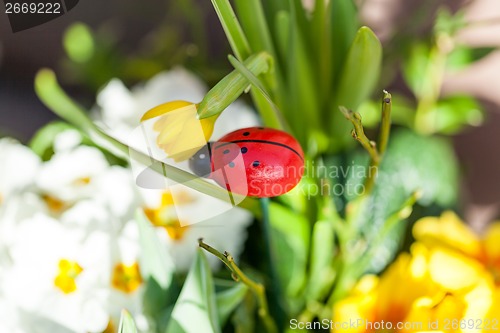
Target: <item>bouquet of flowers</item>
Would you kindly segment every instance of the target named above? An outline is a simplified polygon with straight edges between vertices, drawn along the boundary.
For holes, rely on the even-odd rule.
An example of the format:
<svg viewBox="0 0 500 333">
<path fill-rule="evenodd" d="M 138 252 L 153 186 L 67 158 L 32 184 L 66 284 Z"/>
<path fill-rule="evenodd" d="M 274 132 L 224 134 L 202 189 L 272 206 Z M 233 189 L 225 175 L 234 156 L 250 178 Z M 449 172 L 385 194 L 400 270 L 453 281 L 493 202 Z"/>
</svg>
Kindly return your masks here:
<svg viewBox="0 0 500 333">
<path fill-rule="evenodd" d="M 67 56 L 62 74 L 97 92 L 91 107 L 85 107 L 63 90 L 52 69 L 40 69 L 33 84 L 39 99 L 61 119 L 40 129 L 27 146 L 11 138 L 0 138 L 0 332 L 184 332 L 188 333 L 325 331 L 366 332 L 486 331 L 499 329 L 500 226 L 493 222 L 481 236 L 457 216 L 460 172 L 449 137 L 465 127 L 479 125 L 484 117 L 476 100 L 468 95 L 440 96 L 444 75 L 477 60 L 488 53 L 459 43 L 456 34 L 468 24 L 460 14 L 441 9 L 426 38 L 402 37 L 384 45 L 370 28 L 361 24 L 358 4 L 350 0 L 285 1 L 234 0 L 211 0 L 232 52 L 227 58 L 232 68 L 221 73 L 210 66 L 198 10 L 187 0 L 179 0 L 198 40 L 196 57 L 181 56 L 176 66 L 162 63 L 152 56 L 120 57 L 119 66 L 111 67 L 109 41 L 83 23 L 73 24 L 63 37 Z M 392 84 L 399 72 L 405 88 Z M 194 47 L 177 47 L 190 55 Z M 208 85 L 198 74 L 217 83 Z M 142 81 L 129 88 L 127 82 Z"/>
</svg>

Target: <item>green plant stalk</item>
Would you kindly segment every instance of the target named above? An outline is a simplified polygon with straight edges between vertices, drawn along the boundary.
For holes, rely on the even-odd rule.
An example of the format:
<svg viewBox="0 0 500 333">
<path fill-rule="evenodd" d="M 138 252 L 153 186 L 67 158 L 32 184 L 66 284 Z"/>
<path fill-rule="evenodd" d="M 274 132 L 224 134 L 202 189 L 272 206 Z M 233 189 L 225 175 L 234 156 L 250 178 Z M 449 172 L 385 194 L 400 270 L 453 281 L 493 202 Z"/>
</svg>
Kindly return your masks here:
<svg viewBox="0 0 500 333">
<path fill-rule="evenodd" d="M 277 89 L 281 87 L 276 83 L 282 81 L 282 69 L 276 53 L 276 49 L 271 36 L 265 15 L 263 6 L 261 0 L 236 0 L 235 3 L 238 15 L 240 19 L 241 23 L 250 43 L 251 49 L 255 52 L 259 52 L 264 51 L 270 54 L 273 60 L 273 70 L 261 76 L 261 79 L 264 85 L 274 98 L 281 92 Z"/>
<path fill-rule="evenodd" d="M 384 90 L 383 92 L 382 105 L 382 115 L 379 138 L 378 141 L 378 147 L 379 153 L 382 158 L 386 150 L 390 134 L 391 124 L 392 100 L 391 94 Z"/>
<path fill-rule="evenodd" d="M 35 80 L 35 90 L 39 98 L 46 106 L 63 119 L 81 130 L 92 138 L 98 141 L 103 141 L 110 145 L 119 152 L 121 156 L 126 158 L 132 155 L 141 163 L 145 165 L 149 165 L 155 171 L 179 183 L 181 183 L 195 190 L 219 199 L 227 201 L 229 192 L 224 189 L 192 175 L 187 172 L 157 160 L 134 149 L 124 144 L 113 138 L 95 125 L 82 108 L 67 95 L 58 84 L 54 72 L 48 69 L 42 69 L 37 74 Z M 255 199 L 247 197 L 238 206 L 245 208 L 256 214 L 260 214 L 258 204 Z"/>
<path fill-rule="evenodd" d="M 259 101 L 262 97 L 266 100 L 269 107 L 263 105 L 258 108 L 264 122 L 267 126 L 283 130 L 287 127 L 286 123 L 280 111 L 273 101 L 260 80 L 249 70 L 241 63 L 235 58 L 231 55 L 228 56 L 229 60 L 233 67 L 238 71 L 251 83 L 252 87 L 256 88 L 258 92 L 252 91 L 256 94 L 253 95 L 254 99 L 259 98 Z M 265 103 L 264 101 L 261 102 Z"/>
<path fill-rule="evenodd" d="M 391 94 L 384 90 L 383 93 L 381 122 L 379 136 L 377 145 L 378 151 L 378 160 L 371 159 L 368 169 L 368 175 L 364 184 L 365 188 L 365 193 L 370 194 L 375 184 L 375 180 L 378 174 L 378 169 L 384 154 L 386 150 L 390 135 L 391 123 L 392 102 L 392 98 Z"/>
<path fill-rule="evenodd" d="M 275 255 L 272 239 L 272 230 L 269 211 L 270 198 L 261 198 L 259 201 L 262 214 L 261 217 L 263 231 L 265 243 L 265 247 L 272 289 L 271 290 L 272 300 L 271 304 L 273 308 L 273 312 L 277 320 L 280 330 L 284 329 L 281 326 L 284 321 L 285 314 L 283 308 L 283 289 L 281 285 L 278 273 L 276 269 L 276 253 Z"/>
<path fill-rule="evenodd" d="M 262 5 L 261 0 L 236 0 L 235 3 L 238 14 L 242 24 L 245 29 L 246 35 L 254 52 L 266 51 L 276 59 L 274 47 Z"/>
<path fill-rule="evenodd" d="M 210 117 L 220 113 L 225 109 L 233 102 L 249 87 L 250 83 L 239 71 L 235 69 L 216 84 L 205 96 L 198 106 L 198 114 L 200 119 L 202 119 Z M 254 75 L 257 76 L 270 70 L 271 66 L 271 59 L 270 54 L 263 52 L 251 56 L 243 62 L 245 68 Z"/>
<path fill-rule="evenodd" d="M 430 84 L 426 87 L 421 87 L 417 97 L 418 101 L 415 117 L 415 128 L 418 133 L 428 135 L 434 133 L 436 130 L 435 121 L 432 117 L 432 111 L 438 99 L 440 94 L 445 72 L 448 53 L 448 46 L 451 41 L 451 37 L 444 33 L 436 37 L 436 44 L 432 49 L 429 58 L 430 58 L 425 72 L 422 76 L 431 78 Z"/>
<path fill-rule="evenodd" d="M 250 279 L 236 264 L 233 257 L 227 252 L 222 253 L 209 245 L 203 242 L 203 239 L 199 239 L 198 242 L 200 247 L 220 259 L 229 269 L 232 273 L 233 278 L 235 281 L 244 283 L 254 294 L 257 299 L 259 306 L 258 313 L 268 333 L 279 333 L 276 324 L 270 314 L 264 286 L 260 283 L 258 283 Z"/>
<path fill-rule="evenodd" d="M 241 61 L 243 61 L 251 55 L 252 51 L 247 39 L 235 14 L 229 1 L 230 0 L 212 0 L 212 3 L 221 23 L 231 47 L 237 58 Z"/>
<path fill-rule="evenodd" d="M 375 142 L 369 140 L 367 136 L 365 135 L 361 116 L 358 112 L 354 112 L 340 105 L 339 109 L 344 115 L 346 119 L 347 119 L 353 124 L 354 128 L 351 133 L 354 139 L 358 141 L 369 154 L 372 160 L 376 161 L 378 163 L 380 159 L 379 153 L 378 153 Z"/>
</svg>

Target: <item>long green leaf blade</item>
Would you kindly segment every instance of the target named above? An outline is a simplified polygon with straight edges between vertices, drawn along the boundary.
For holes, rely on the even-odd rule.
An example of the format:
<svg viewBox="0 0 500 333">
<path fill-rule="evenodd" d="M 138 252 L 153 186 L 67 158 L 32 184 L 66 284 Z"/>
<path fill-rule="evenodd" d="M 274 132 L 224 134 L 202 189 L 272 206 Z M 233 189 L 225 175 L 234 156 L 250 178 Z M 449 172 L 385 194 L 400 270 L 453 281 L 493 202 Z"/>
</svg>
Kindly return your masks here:
<svg viewBox="0 0 500 333">
<path fill-rule="evenodd" d="M 338 87 L 337 93 L 333 101 L 332 109 L 331 126 L 333 137 L 334 150 L 341 148 L 354 142 L 349 134 L 350 132 L 350 127 L 346 125 L 345 120 L 342 115 L 338 110 L 338 106 L 344 106 L 350 109 L 354 110 L 365 100 L 369 98 L 374 89 L 379 77 L 381 69 L 382 53 L 382 47 L 380 42 L 374 33 L 367 27 L 361 27 L 358 31 L 354 40 L 350 48 L 344 64 Z"/>
<path fill-rule="evenodd" d="M 175 270 L 174 263 L 167 253 L 164 246 L 162 246 L 154 230 L 154 227 L 146 219 L 146 218 L 142 212 L 136 212 L 136 219 L 139 229 L 141 248 L 141 272 L 144 278 L 153 278 L 163 290 L 167 290 L 171 284 Z"/>
<path fill-rule="evenodd" d="M 137 333 L 137 329 L 136 327 L 133 319 L 129 312 L 125 310 L 122 310 L 119 327 L 118 332 L 119 333 Z"/>
<path fill-rule="evenodd" d="M 243 300 L 248 291 L 248 287 L 242 283 L 237 283 L 232 287 L 221 292 L 217 293 L 216 298 L 217 306 L 219 321 L 222 327 L 226 323 L 230 315 Z"/>
<path fill-rule="evenodd" d="M 229 60 L 233 67 L 250 82 L 252 86 L 256 88 L 262 95 L 266 99 L 270 106 L 270 108 L 263 109 L 259 108 L 259 110 L 264 122 L 266 125 L 274 128 L 283 129 L 286 127 L 284 121 L 278 108 L 274 103 L 272 99 L 266 89 L 258 78 L 240 62 L 235 58 L 229 54 Z"/>
<path fill-rule="evenodd" d="M 170 321 L 167 327 L 167 333 L 220 333 L 220 327 L 213 280 L 208 261 L 200 248 L 198 254 L 191 268 L 179 297 L 174 307 Z"/>
<path fill-rule="evenodd" d="M 214 7 L 225 32 L 227 38 L 233 51 L 237 57 L 240 61 L 244 61 L 252 52 L 249 43 L 233 10 L 229 0 L 212 0 L 213 7 Z"/>
</svg>

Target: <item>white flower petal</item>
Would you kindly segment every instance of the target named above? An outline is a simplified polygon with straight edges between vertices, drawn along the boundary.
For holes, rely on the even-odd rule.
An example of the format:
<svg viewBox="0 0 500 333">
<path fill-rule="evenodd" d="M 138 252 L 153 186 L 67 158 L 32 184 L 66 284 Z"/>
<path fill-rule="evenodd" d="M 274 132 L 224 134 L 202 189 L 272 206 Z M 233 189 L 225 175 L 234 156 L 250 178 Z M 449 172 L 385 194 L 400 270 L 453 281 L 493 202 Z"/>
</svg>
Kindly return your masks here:
<svg viewBox="0 0 500 333">
<path fill-rule="evenodd" d="M 36 176 L 41 162 L 38 156 L 33 153 L 30 149 L 22 145 L 18 142 L 9 138 L 0 139 L 0 205 L 12 195 L 23 190 L 32 184 Z"/>
</svg>

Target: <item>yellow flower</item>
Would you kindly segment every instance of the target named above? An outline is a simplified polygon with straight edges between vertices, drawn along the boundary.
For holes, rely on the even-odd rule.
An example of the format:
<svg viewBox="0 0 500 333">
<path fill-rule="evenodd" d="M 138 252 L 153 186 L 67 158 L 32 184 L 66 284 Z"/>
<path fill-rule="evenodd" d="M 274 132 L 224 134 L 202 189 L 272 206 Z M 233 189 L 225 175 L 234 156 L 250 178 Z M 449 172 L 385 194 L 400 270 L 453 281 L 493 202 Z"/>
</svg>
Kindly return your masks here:
<svg viewBox="0 0 500 333">
<path fill-rule="evenodd" d="M 483 265 L 493 276 L 497 285 L 500 286 L 500 222 L 496 222 L 491 224 L 486 231 L 483 237 L 477 235 L 452 212 L 447 211 L 443 213 L 440 217 L 428 217 L 418 220 L 413 229 L 413 234 L 415 239 L 429 247 L 445 247 L 453 251 L 473 259 Z"/>
<path fill-rule="evenodd" d="M 358 323 L 342 330 L 352 333 L 389 331 L 398 332 L 421 332 L 434 330 L 451 331 L 460 331 L 460 327 L 452 325 L 452 321 L 485 318 L 492 304 L 492 285 L 488 275 L 480 264 L 464 255 L 444 247 L 430 247 L 418 242 L 411 247 L 411 253 L 402 253 L 380 278 L 371 275 L 363 277 L 350 295 L 334 305 L 333 319 L 334 323 L 351 322 Z"/>
<path fill-rule="evenodd" d="M 155 120 L 152 126 L 153 131 L 158 132 L 156 139 L 156 144 L 166 153 L 168 157 L 172 158 L 177 162 L 188 159 L 190 157 L 203 146 L 204 146 L 211 137 L 218 114 L 204 119 L 199 120 L 197 111 L 198 105 L 190 102 L 182 101 L 172 101 L 157 106 L 149 110 L 142 116 L 141 121 L 143 124 L 153 119 Z"/>
</svg>

